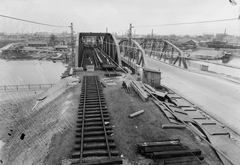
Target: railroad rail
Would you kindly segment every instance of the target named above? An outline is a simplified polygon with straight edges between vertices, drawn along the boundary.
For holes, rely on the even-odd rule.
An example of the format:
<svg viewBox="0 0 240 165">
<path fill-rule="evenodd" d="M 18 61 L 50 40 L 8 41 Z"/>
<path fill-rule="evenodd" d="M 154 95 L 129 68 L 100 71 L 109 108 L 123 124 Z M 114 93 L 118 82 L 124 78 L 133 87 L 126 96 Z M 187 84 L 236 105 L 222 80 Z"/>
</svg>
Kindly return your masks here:
<svg viewBox="0 0 240 165">
<path fill-rule="evenodd" d="M 0 91 L 2 90 L 6 91 L 17 90 L 23 90 L 38 89 L 44 89 L 52 87 L 52 86 L 56 84 L 27 84 L 25 85 L 10 85 L 0 86 Z"/>
<path fill-rule="evenodd" d="M 112 128 L 110 125 L 108 111 L 105 100 L 102 88 L 98 76 L 84 76 L 83 78 L 82 89 L 79 106 L 77 123 L 76 134 L 76 139 L 75 144 L 74 151 L 72 155 L 73 164 L 86 164 L 90 165 L 105 164 L 122 164 L 122 160 L 119 156 L 119 154 L 116 148 L 113 137 L 112 138 L 113 132 Z"/>
<path fill-rule="evenodd" d="M 98 47 L 94 45 L 87 45 L 89 46 L 85 46 L 85 47 L 82 54 L 82 58 L 80 63 L 80 67 L 83 67 L 85 70 L 87 65 L 94 65 L 95 68 L 100 69 L 107 69 L 105 68 L 112 70 L 117 68 L 117 66 L 113 59 L 110 57 L 103 51 Z"/>
</svg>

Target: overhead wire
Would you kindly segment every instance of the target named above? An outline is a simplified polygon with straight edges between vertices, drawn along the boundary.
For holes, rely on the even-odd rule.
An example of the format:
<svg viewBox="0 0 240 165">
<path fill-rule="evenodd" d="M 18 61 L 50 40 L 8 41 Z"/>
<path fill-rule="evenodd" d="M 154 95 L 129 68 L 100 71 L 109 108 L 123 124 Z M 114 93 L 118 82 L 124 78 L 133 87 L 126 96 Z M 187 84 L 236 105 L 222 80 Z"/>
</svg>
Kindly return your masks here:
<svg viewBox="0 0 240 165">
<path fill-rule="evenodd" d="M 173 26 L 184 25 L 195 24 L 210 23 L 219 22 L 223 22 L 237 20 L 240 18 L 230 18 L 228 19 L 212 20 L 203 21 L 189 22 L 173 23 L 167 24 L 151 25 L 141 25 L 133 26 L 134 28 L 136 27 L 140 28 L 145 27 L 150 27 L 165 26 Z"/>
<path fill-rule="evenodd" d="M 23 19 L 14 17 L 3 15 L 0 14 L 0 17 L 9 18 L 9 19 L 13 19 L 21 21 L 35 24 L 47 26 L 54 27 L 64 28 L 68 28 L 70 26 L 63 26 L 48 24 L 39 22 Z"/>
</svg>

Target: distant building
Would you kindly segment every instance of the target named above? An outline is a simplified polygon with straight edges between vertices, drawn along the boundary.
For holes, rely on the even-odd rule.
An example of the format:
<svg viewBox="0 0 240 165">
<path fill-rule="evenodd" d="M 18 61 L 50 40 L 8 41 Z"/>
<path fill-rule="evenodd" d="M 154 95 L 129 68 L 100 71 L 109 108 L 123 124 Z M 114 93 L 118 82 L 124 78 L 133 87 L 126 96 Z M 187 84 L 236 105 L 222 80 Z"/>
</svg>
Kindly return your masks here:
<svg viewBox="0 0 240 165">
<path fill-rule="evenodd" d="M 60 51 L 68 51 L 68 46 L 66 45 L 56 45 L 54 48 L 55 50 Z"/>
<path fill-rule="evenodd" d="M 49 35 L 49 33 L 47 32 L 38 32 L 34 33 L 34 36 L 37 37 L 48 37 Z"/>
<path fill-rule="evenodd" d="M 179 48 L 184 50 L 185 49 L 192 49 L 197 47 L 198 46 L 198 42 L 196 40 L 184 38 L 180 38 L 182 39 L 178 39 L 176 43 L 176 44 Z"/>
<path fill-rule="evenodd" d="M 227 42 L 229 44 L 235 44 L 240 42 L 240 39 L 239 39 L 234 36 L 231 36 L 229 35 L 223 38 L 223 42 Z"/>
<path fill-rule="evenodd" d="M 188 43 L 189 39 L 185 38 L 181 38 L 177 40 L 177 43 L 180 44 L 186 44 L 187 41 Z"/>
<path fill-rule="evenodd" d="M 217 33 L 215 39 L 216 37 L 216 40 L 220 41 L 224 40 L 222 39 L 227 35 L 224 33 Z"/>
<path fill-rule="evenodd" d="M 37 47 L 35 48 L 43 47 L 47 47 L 48 46 L 47 42 L 35 41 L 28 41 L 27 43 L 28 47 Z"/>
<path fill-rule="evenodd" d="M 191 39 L 185 43 L 188 47 L 192 48 L 196 48 L 198 46 L 198 42 L 195 40 Z"/>
<path fill-rule="evenodd" d="M 202 37 L 203 40 L 208 41 L 212 41 L 213 37 L 214 39 L 214 34 L 203 34 Z"/>
</svg>

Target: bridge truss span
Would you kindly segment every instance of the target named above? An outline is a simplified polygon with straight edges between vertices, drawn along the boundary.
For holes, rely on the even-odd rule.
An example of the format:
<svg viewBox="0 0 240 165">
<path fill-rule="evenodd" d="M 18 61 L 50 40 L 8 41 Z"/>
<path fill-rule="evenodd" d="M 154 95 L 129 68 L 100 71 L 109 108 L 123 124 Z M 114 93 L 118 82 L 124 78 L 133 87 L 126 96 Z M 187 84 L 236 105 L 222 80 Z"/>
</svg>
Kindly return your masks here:
<svg viewBox="0 0 240 165">
<path fill-rule="evenodd" d="M 97 47 L 103 51 L 107 56 L 113 60 L 116 64 L 121 66 L 121 63 L 120 50 L 116 39 L 112 34 L 108 33 L 94 33 L 88 32 L 90 33 L 78 33 L 77 38 L 76 44 L 75 63 L 75 67 L 81 67 L 81 64 L 84 58 L 84 51 L 90 47 Z"/>
<path fill-rule="evenodd" d="M 131 39 L 124 38 L 119 41 L 120 52 L 122 61 L 123 61 L 128 65 L 134 69 L 137 67 L 143 68 L 147 68 L 147 65 L 145 52 L 138 42 L 132 39 Z"/>
<path fill-rule="evenodd" d="M 183 51 L 179 49 L 179 48 L 169 41 L 168 40 L 153 38 L 137 38 L 139 39 L 135 39 L 141 46 L 144 50 L 147 56 L 169 63 L 173 65 L 177 64 L 177 60 L 180 67 L 182 63 L 183 65 L 183 67 L 187 69 L 186 57 L 184 55 Z"/>
</svg>

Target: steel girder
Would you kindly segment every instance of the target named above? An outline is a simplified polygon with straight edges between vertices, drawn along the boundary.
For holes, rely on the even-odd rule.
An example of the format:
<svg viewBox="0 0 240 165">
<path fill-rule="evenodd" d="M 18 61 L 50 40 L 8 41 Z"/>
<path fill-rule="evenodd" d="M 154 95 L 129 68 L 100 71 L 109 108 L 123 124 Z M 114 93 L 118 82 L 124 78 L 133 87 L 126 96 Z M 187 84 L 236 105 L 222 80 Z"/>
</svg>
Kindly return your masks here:
<svg viewBox="0 0 240 165">
<path fill-rule="evenodd" d="M 176 46 L 172 43 L 168 41 L 163 39 L 151 38 L 140 38 L 142 39 L 138 39 L 138 41 L 145 51 L 145 53 L 149 55 L 151 57 L 153 56 L 159 59 L 160 60 L 163 58 L 164 61 L 168 60 L 170 64 L 175 65 L 177 61 L 179 61 L 179 65 L 180 67 L 182 62 L 185 69 L 186 68 L 187 68 L 186 60 L 183 54 L 182 50 L 181 50 Z"/>
<path fill-rule="evenodd" d="M 134 63 L 142 67 L 143 68 L 147 68 L 147 65 L 145 52 L 138 42 L 132 39 L 130 40 L 126 38 L 124 38 L 119 41 L 119 44 L 121 56 L 128 57 L 129 61 L 132 63 Z"/>
<path fill-rule="evenodd" d="M 103 51 L 113 59 L 117 64 L 121 66 L 122 65 L 121 60 L 120 50 L 117 40 L 112 34 L 108 33 L 106 33 L 105 37 L 103 39 L 103 43 L 102 47 Z"/>
<path fill-rule="evenodd" d="M 97 46 L 103 50 L 110 58 L 112 58 L 115 63 L 121 66 L 122 65 L 121 62 L 120 49 L 118 43 L 116 39 L 112 34 L 108 33 L 78 33 L 77 37 L 76 46 L 75 63 L 75 67 L 79 67 L 83 57 L 84 45 L 84 38 L 87 37 L 96 37 L 96 46 Z"/>
</svg>

